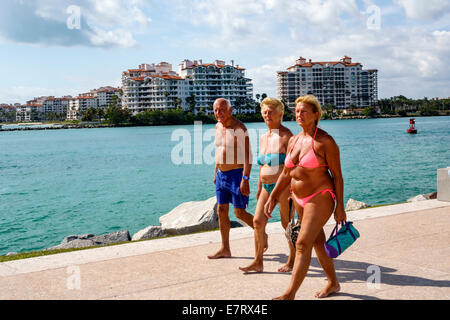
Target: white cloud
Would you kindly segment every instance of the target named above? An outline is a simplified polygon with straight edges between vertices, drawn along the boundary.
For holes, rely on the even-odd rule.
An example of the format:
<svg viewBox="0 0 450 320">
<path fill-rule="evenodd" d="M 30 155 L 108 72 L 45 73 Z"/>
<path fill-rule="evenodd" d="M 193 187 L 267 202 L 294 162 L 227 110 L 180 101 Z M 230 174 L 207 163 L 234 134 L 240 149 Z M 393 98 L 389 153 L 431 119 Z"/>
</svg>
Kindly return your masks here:
<svg viewBox="0 0 450 320">
<path fill-rule="evenodd" d="M 114 46 L 127 47 L 133 47 L 137 45 L 137 44 L 131 33 L 122 29 L 112 30 L 106 31 L 96 27 L 93 27 L 94 32 L 90 36 L 90 40 L 92 45 L 102 47 Z"/>
<path fill-rule="evenodd" d="M 207 31 L 192 35 L 191 41 L 200 48 L 205 47 L 221 48 L 225 42 L 228 47 L 242 48 L 266 45 L 286 33 L 291 35 L 291 40 L 297 40 L 299 34 L 306 34 L 312 29 L 317 29 L 338 32 L 345 26 L 346 20 L 342 16 L 349 16 L 361 20 L 363 16 L 354 0 L 342 0 L 338 1 L 332 0 L 262 0 L 197 0 L 190 2 L 178 0 L 171 0 L 170 4 L 178 18 L 197 27 L 204 27 Z"/>
<path fill-rule="evenodd" d="M 447 14 L 450 9 L 450 2 L 445 0 L 444 1 L 440 0 L 394 0 L 399 6 L 403 7 L 408 18 L 416 19 L 424 21 L 428 20 L 428 21 L 432 20 L 437 19 L 446 14 Z"/>
<path fill-rule="evenodd" d="M 412 97 L 422 97 L 428 95 L 450 96 L 448 86 L 450 71 L 447 61 L 450 54 L 450 45 L 448 28 L 442 28 L 442 23 L 431 23 L 426 26 L 407 26 L 402 16 L 404 7 L 407 17 L 421 19 L 444 18 L 448 5 L 430 0 L 427 8 L 423 7 L 423 2 L 398 0 L 393 4 L 378 6 L 381 13 L 381 25 L 379 29 L 373 30 L 368 29 L 366 24 L 368 17 L 367 8 L 372 5 L 376 5 L 376 1 L 366 0 L 358 4 L 353 0 L 332 1 L 328 0 L 275 0 L 255 1 L 230 0 L 222 1 L 203 0 L 193 2 L 189 8 L 184 2 L 176 1 L 172 3 L 176 5 L 182 4 L 185 21 L 192 21 L 195 26 L 204 28 L 209 31 L 193 35 L 192 42 L 199 48 L 235 48 L 243 52 L 247 51 L 256 53 L 248 62 L 240 60 L 241 64 L 247 68 L 246 75 L 253 79 L 254 93 L 266 93 L 276 97 L 276 71 L 283 70 L 292 65 L 299 56 L 310 58 L 314 61 L 336 61 L 346 55 L 363 64 L 364 68 L 375 68 L 379 70 L 379 96 L 393 96 L 401 92 Z M 383 21 L 387 15 L 394 15 L 398 21 Z M 265 50 L 271 47 L 279 47 L 281 50 Z"/>
<path fill-rule="evenodd" d="M 419 98 L 426 96 L 438 96 L 445 97 L 450 96 L 450 67 L 447 61 L 450 54 L 450 32 L 445 30 L 428 31 L 418 27 L 410 29 L 403 27 L 396 27 L 377 31 L 369 31 L 362 28 L 349 30 L 346 34 L 336 35 L 326 40 L 310 41 L 306 44 L 300 41 L 296 45 L 286 46 L 286 56 L 273 60 L 273 62 L 249 68 L 247 73 L 253 80 L 255 93 L 265 92 L 270 95 L 276 95 L 276 71 L 284 70 L 295 63 L 296 59 L 300 56 L 317 61 L 337 61 L 345 55 L 351 56 L 354 62 L 360 62 L 365 69 L 378 69 L 379 97 L 387 97 L 402 94 L 410 97 Z"/>
<path fill-rule="evenodd" d="M 20 1 L 9 0 L 0 2 L 0 37 L 8 41 L 49 46 L 55 45 L 66 46 L 80 45 L 86 46 L 109 47 L 113 46 L 130 47 L 137 45 L 132 35 L 145 29 L 151 21 L 142 8 L 147 8 L 145 2 L 138 0 L 127 1 L 123 0 L 64 0 L 54 1 L 50 0 Z M 80 8 L 80 27 L 74 29 L 68 28 L 67 21 L 73 16 L 66 11 L 71 5 Z"/>
</svg>

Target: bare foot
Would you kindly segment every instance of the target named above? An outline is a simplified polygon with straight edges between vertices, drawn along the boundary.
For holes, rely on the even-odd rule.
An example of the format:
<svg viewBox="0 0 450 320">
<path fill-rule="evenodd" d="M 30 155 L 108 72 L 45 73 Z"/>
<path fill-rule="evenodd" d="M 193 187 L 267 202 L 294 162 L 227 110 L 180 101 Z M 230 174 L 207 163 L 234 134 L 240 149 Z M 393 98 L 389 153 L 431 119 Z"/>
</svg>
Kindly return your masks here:
<svg viewBox="0 0 450 320">
<path fill-rule="evenodd" d="M 283 295 L 272 299 L 273 300 L 294 300 L 294 297 L 292 297 L 286 294 Z"/>
<path fill-rule="evenodd" d="M 278 272 L 280 272 L 284 273 L 291 272 L 293 268 L 293 265 L 289 264 L 285 264 L 285 265 L 278 269 Z"/>
<path fill-rule="evenodd" d="M 263 265 L 264 264 L 260 263 L 253 262 L 253 263 L 246 267 L 239 267 L 239 270 L 243 271 L 245 273 L 252 272 L 263 272 Z"/>
<path fill-rule="evenodd" d="M 264 251 L 265 253 L 268 249 L 268 236 L 266 232 L 265 235 L 265 240 Z"/>
<path fill-rule="evenodd" d="M 316 298 L 325 298 L 334 293 L 336 293 L 340 291 L 340 285 L 338 284 L 333 284 L 329 283 L 321 290 L 316 292 L 315 295 Z"/>
<path fill-rule="evenodd" d="M 207 255 L 208 259 L 214 259 L 227 258 L 231 258 L 231 252 L 227 250 L 223 249 L 220 249 L 218 252 L 213 255 Z"/>
</svg>

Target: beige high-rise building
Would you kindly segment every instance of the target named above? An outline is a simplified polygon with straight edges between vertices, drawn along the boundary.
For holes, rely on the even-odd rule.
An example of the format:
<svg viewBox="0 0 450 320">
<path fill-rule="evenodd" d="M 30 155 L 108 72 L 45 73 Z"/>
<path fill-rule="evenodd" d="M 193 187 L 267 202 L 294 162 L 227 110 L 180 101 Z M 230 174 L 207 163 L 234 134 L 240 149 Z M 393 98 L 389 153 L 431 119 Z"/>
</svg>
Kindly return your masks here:
<svg viewBox="0 0 450 320">
<path fill-rule="evenodd" d="M 284 100 L 290 108 L 294 108 L 294 102 L 300 96 L 311 94 L 315 95 L 323 105 L 327 104 L 332 105 L 336 108 L 346 108 L 351 106 L 362 108 L 376 104 L 378 98 L 377 69 L 369 69 L 365 70 L 360 62 L 352 62 L 350 57 L 346 56 L 338 61 L 322 62 L 314 62 L 301 57 L 297 59 L 295 65 L 291 66 L 285 71 L 277 71 L 277 78 L 278 96 L 280 100 Z"/>
</svg>

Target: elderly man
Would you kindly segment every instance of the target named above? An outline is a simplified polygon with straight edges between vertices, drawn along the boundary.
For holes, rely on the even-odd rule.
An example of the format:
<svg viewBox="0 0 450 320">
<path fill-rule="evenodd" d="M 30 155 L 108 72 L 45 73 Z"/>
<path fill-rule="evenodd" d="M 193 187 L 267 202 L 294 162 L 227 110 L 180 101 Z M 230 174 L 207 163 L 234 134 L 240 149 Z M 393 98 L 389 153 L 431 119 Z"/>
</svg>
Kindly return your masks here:
<svg viewBox="0 0 450 320">
<path fill-rule="evenodd" d="M 216 148 L 216 163 L 214 177 L 214 182 L 216 186 L 216 194 L 218 206 L 219 226 L 222 239 L 222 245 L 218 252 L 207 257 L 211 259 L 226 258 L 231 257 L 231 253 L 229 241 L 230 224 L 229 215 L 229 202 L 233 204 L 235 216 L 253 228 L 253 216 L 244 210 L 247 208 L 250 191 L 249 184 L 249 177 L 251 169 L 251 156 L 250 143 L 246 128 L 244 124 L 232 116 L 232 108 L 229 101 L 223 98 L 218 98 L 213 105 L 215 117 L 218 122 L 216 126 L 215 144 Z"/>
</svg>

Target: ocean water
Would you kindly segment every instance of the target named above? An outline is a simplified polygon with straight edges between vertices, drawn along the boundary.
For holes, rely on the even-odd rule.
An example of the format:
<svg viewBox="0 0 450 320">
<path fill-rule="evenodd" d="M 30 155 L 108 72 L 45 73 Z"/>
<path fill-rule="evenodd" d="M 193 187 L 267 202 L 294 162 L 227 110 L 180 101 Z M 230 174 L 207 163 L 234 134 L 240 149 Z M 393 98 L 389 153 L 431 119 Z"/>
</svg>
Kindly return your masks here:
<svg viewBox="0 0 450 320">
<path fill-rule="evenodd" d="M 210 134 L 215 125 L 202 125 L 203 145 L 194 145 L 194 125 L 188 126 L 176 126 L 29 131 L 0 132 L 0 254 L 38 250 L 59 244 L 66 235 L 91 233 L 102 234 L 125 229 L 132 235 L 146 226 L 159 224 L 158 218 L 183 202 L 204 200 L 216 195 L 213 182 L 214 165 L 204 162 L 211 150 Z M 450 166 L 450 117 L 417 117 L 416 121 L 417 135 L 406 134 L 409 118 L 321 121 L 320 126 L 332 135 L 340 148 L 342 168 L 344 179 L 344 201 L 353 198 L 373 205 L 402 202 L 414 195 L 436 191 L 436 168 Z M 192 140 L 187 145 L 192 149 L 184 154 L 191 163 L 177 164 L 173 163 L 172 153 L 181 140 L 171 139 L 176 130 L 190 133 Z M 251 174 L 249 212 L 255 212 L 258 166 L 254 163 Z M 253 132 L 264 132 L 265 123 L 248 123 L 247 128 Z M 301 128 L 294 122 L 285 122 L 295 135 Z M 279 221 L 279 212 L 275 210 L 273 221 Z M 203 151 L 204 158 L 198 157 L 198 150 Z M 230 209 L 230 218 L 235 220 L 234 215 Z M 253 151 L 258 149 L 254 142 Z"/>
</svg>

